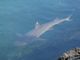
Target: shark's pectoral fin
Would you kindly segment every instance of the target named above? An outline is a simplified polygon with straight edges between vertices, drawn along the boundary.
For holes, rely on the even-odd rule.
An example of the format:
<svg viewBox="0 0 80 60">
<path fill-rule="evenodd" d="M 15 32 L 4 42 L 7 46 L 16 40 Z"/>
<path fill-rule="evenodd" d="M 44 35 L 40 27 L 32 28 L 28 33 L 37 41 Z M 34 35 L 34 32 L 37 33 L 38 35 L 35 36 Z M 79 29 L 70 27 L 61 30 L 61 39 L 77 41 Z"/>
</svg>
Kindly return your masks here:
<svg viewBox="0 0 80 60">
<path fill-rule="evenodd" d="M 20 33 L 16 33 L 16 36 L 20 37 L 24 36 Z"/>
<path fill-rule="evenodd" d="M 36 40 L 45 40 L 47 39 L 39 38 Z"/>
</svg>

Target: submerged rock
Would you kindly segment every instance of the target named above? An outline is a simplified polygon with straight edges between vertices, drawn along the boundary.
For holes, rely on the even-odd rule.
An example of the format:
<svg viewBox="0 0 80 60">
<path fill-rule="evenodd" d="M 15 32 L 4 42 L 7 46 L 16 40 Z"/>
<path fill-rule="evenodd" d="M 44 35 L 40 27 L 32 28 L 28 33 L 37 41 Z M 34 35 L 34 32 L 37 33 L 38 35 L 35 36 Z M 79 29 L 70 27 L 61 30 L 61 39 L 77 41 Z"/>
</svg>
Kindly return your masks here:
<svg viewBox="0 0 80 60">
<path fill-rule="evenodd" d="M 58 60 L 80 60 L 80 48 L 75 48 L 73 49 L 72 49 L 62 54 L 64 55 L 60 56 Z"/>
</svg>

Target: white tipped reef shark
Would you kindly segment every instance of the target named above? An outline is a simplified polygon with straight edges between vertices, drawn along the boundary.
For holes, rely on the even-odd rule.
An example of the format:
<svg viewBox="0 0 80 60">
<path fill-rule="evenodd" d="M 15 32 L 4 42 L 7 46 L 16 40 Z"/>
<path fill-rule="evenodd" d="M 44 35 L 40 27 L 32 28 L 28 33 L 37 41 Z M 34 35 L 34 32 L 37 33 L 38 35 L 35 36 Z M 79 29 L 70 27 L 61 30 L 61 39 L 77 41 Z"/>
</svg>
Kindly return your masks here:
<svg viewBox="0 0 80 60">
<path fill-rule="evenodd" d="M 41 25 L 37 22 L 36 21 L 36 25 L 34 29 L 26 34 L 25 35 L 25 36 L 20 37 L 17 41 L 16 45 L 22 46 L 26 45 L 35 40 L 39 40 L 37 39 L 41 40 L 39 39 L 41 35 L 42 35 L 49 30 L 55 26 L 61 23 L 68 21 L 70 21 L 71 16 L 67 16 L 69 17 L 61 19 L 56 19 L 51 21 L 44 24 L 41 24 Z"/>
</svg>

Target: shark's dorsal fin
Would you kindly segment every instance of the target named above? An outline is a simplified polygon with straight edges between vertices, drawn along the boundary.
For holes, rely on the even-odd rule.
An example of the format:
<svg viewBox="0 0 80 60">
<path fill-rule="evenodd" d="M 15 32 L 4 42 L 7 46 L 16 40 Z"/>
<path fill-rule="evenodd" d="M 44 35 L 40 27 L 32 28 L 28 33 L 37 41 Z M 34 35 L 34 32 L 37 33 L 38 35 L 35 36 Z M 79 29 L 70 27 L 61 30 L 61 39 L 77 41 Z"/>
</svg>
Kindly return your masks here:
<svg viewBox="0 0 80 60">
<path fill-rule="evenodd" d="M 60 19 L 56 17 L 54 21 L 55 22 L 60 20 Z"/>
<path fill-rule="evenodd" d="M 39 27 L 40 25 L 38 21 L 37 21 L 35 25 L 35 29 Z"/>
</svg>

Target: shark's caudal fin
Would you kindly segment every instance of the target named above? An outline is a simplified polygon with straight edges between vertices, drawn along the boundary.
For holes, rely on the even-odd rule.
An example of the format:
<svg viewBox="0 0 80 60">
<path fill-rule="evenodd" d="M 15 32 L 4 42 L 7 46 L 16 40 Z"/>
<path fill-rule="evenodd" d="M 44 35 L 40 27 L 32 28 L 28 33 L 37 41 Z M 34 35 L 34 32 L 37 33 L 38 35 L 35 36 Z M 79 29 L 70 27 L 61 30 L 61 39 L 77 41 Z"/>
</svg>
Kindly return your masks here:
<svg viewBox="0 0 80 60">
<path fill-rule="evenodd" d="M 35 25 L 35 29 L 39 27 L 40 25 L 38 21 L 37 21 Z"/>
<path fill-rule="evenodd" d="M 71 21 L 71 19 L 72 15 L 71 15 L 66 18 L 64 19 L 67 21 Z"/>
<path fill-rule="evenodd" d="M 62 20 L 71 21 L 71 19 L 72 15 L 69 15 L 69 16 L 63 19 Z M 56 18 L 54 21 L 56 21 L 54 22 L 58 21 L 62 19 Z"/>
</svg>

